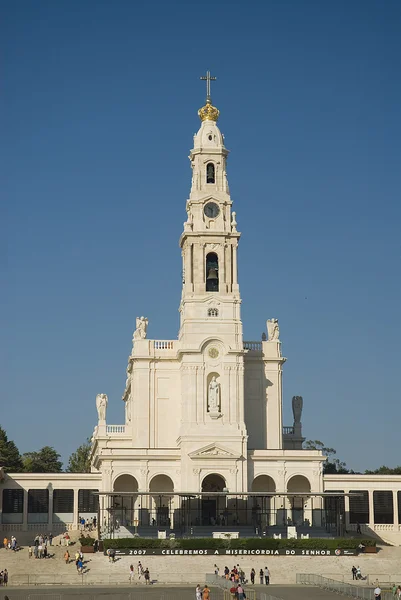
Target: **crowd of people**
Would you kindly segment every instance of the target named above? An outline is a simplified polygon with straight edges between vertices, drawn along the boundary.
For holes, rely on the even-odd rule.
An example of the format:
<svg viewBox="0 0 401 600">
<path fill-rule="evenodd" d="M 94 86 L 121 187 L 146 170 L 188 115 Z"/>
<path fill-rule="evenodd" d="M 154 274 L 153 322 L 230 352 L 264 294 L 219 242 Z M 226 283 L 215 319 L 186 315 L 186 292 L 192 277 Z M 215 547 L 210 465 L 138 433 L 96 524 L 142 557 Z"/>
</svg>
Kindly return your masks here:
<svg viewBox="0 0 401 600">
<path fill-rule="evenodd" d="M 14 552 L 19 550 L 19 548 L 16 537 L 12 534 L 11 538 L 4 537 L 3 542 L 3 547 L 6 549 L 14 551 Z"/>
<path fill-rule="evenodd" d="M 230 580 L 236 585 L 240 584 L 242 585 L 247 583 L 245 573 L 241 567 L 237 564 L 230 570 L 227 565 L 224 568 L 224 576 L 226 580 Z M 265 568 L 261 568 L 259 572 L 259 583 L 262 585 L 270 585 L 270 571 L 266 565 Z M 250 575 L 249 579 L 252 585 L 255 585 L 256 573 L 255 568 L 251 568 Z M 218 578 L 219 574 L 219 568 L 215 565 L 215 574 Z"/>
<path fill-rule="evenodd" d="M 83 517 L 79 517 L 79 523 L 81 532 L 82 531 L 87 531 L 91 532 L 95 530 L 96 530 L 97 524 L 97 519 L 95 515 L 94 518 L 90 517 L 86 519 Z"/>
<path fill-rule="evenodd" d="M 135 569 L 133 564 L 130 565 L 129 572 L 129 580 L 132 584 L 135 580 L 135 576 L 136 574 L 138 578 L 138 582 L 140 582 L 143 576 L 143 579 L 146 585 L 148 585 L 152 583 L 151 579 L 150 578 L 150 572 L 148 568 L 144 568 L 141 563 L 140 560 L 137 565 L 136 569 Z"/>
<path fill-rule="evenodd" d="M 84 572 L 84 556 L 82 552 L 82 551 L 77 550 L 75 554 L 75 556 L 74 560 L 78 574 L 83 574 Z M 65 561 L 65 564 L 69 564 L 73 561 L 72 560 L 68 549 L 68 547 L 63 556 L 63 560 Z"/>
</svg>

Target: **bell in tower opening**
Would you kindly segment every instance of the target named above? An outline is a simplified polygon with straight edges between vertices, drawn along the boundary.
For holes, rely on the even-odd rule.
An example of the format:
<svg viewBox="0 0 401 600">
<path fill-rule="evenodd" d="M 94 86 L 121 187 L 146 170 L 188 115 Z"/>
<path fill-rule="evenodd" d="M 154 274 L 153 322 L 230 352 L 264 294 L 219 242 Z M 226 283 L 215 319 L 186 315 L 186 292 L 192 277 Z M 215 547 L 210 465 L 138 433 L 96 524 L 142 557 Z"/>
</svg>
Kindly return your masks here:
<svg viewBox="0 0 401 600">
<path fill-rule="evenodd" d="M 219 290 L 218 263 L 218 258 L 217 254 L 213 253 L 209 253 L 206 257 L 206 292 L 218 292 Z"/>
<path fill-rule="evenodd" d="M 215 167 L 213 163 L 208 163 L 206 169 L 206 182 L 209 183 L 215 183 Z"/>
</svg>

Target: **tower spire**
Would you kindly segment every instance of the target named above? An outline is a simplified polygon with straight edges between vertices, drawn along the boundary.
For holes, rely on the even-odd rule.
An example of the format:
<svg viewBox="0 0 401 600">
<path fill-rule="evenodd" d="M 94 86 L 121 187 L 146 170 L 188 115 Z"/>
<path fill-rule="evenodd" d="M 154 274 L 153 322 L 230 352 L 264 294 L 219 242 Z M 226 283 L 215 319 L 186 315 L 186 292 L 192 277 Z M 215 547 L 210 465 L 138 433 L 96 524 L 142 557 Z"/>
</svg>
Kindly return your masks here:
<svg viewBox="0 0 401 600">
<path fill-rule="evenodd" d="M 212 76 L 211 77 L 210 71 L 207 71 L 205 76 L 200 77 L 201 80 L 206 81 L 206 100 L 207 104 L 211 104 L 211 87 L 210 85 L 211 81 L 216 81 L 216 77 Z"/>
<path fill-rule="evenodd" d="M 207 71 L 205 76 L 200 77 L 200 80 L 206 81 L 206 105 L 199 109 L 198 114 L 202 121 L 217 121 L 219 116 L 219 110 L 211 104 L 211 81 L 216 81 L 216 77 L 210 75 L 210 71 Z"/>
</svg>

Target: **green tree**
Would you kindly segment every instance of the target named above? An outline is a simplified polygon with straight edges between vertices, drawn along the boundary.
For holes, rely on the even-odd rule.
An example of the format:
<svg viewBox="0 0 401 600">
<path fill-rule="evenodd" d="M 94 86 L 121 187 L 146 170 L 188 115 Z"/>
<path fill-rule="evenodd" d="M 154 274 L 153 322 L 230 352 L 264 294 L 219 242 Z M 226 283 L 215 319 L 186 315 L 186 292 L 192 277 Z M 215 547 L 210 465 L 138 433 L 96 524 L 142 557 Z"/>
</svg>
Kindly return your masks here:
<svg viewBox="0 0 401 600">
<path fill-rule="evenodd" d="M 379 468 L 374 470 L 367 470 L 366 469 L 365 474 L 376 474 L 391 475 L 395 474 L 397 475 L 401 475 L 401 466 L 397 466 L 393 468 L 388 467 L 383 465 Z"/>
<path fill-rule="evenodd" d="M 12 472 L 16 473 L 23 472 L 24 468 L 21 456 L 19 451 L 17 447 L 13 441 L 8 439 L 7 435 L 5 430 L 0 426 L 0 466 L 3 467 L 5 472 Z"/>
<path fill-rule="evenodd" d="M 73 473 L 89 473 L 91 469 L 90 458 L 91 442 L 89 437 L 82 445 L 77 448 L 77 450 L 70 455 L 68 465 L 66 471 Z"/>
<path fill-rule="evenodd" d="M 60 456 L 53 447 L 45 446 L 37 452 L 29 452 L 24 454 L 22 458 L 25 472 L 36 473 L 58 473 L 62 471 L 62 462 L 59 460 Z"/>
<path fill-rule="evenodd" d="M 333 458 L 337 451 L 334 448 L 326 447 L 322 441 L 316 440 L 308 440 L 304 442 L 304 448 L 311 450 L 321 450 L 324 455 L 328 457 L 328 460 L 324 463 L 323 468 L 323 473 L 328 474 L 347 474 L 351 472 L 347 468 L 346 463 L 341 461 L 337 458 Z"/>
</svg>

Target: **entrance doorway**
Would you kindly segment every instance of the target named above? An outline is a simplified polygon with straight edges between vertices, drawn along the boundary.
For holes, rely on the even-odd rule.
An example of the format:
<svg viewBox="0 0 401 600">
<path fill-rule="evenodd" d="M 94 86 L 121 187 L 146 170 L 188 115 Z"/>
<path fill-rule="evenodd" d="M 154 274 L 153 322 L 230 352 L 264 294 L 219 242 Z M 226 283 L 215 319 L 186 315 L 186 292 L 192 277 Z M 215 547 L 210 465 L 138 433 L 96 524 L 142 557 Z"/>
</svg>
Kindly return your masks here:
<svg viewBox="0 0 401 600">
<path fill-rule="evenodd" d="M 213 496 L 202 496 L 201 505 L 201 521 L 202 525 L 206 526 L 210 525 L 214 526 L 218 525 L 223 526 L 227 523 L 226 498 L 223 494 L 226 487 L 226 483 L 223 477 L 217 474 L 211 474 L 206 476 L 202 483 L 202 492 L 213 492 Z M 221 492 L 222 496 L 214 494 Z"/>
</svg>

